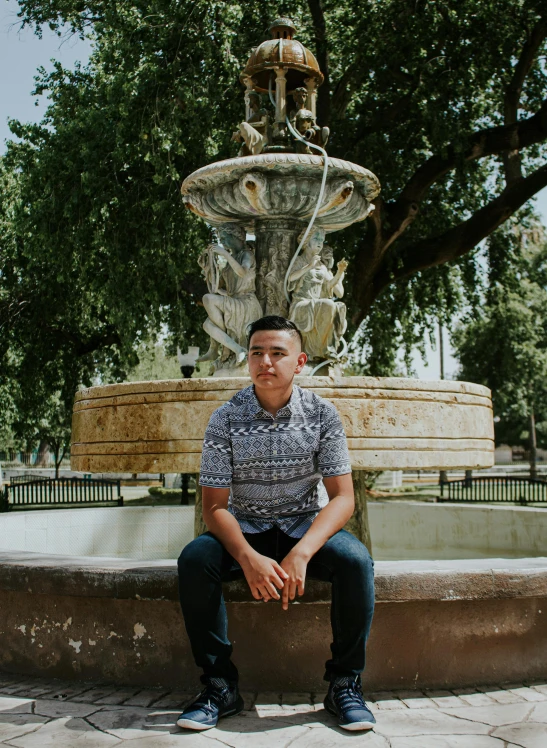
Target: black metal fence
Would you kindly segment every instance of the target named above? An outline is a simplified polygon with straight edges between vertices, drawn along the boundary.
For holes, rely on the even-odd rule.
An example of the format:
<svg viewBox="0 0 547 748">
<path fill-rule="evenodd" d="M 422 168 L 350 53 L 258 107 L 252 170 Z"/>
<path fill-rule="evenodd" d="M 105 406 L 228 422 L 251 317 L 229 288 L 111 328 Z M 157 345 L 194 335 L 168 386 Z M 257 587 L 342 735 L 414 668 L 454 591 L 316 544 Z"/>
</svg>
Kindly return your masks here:
<svg viewBox="0 0 547 748">
<path fill-rule="evenodd" d="M 466 502 L 495 502 L 518 503 L 522 504 L 547 502 L 547 481 L 523 476 L 505 476 L 501 477 L 486 476 L 467 478 L 462 480 L 440 481 L 440 495 L 437 501 Z"/>
<path fill-rule="evenodd" d="M 94 504 L 123 506 L 123 498 L 121 494 L 121 480 L 109 480 L 74 477 L 57 479 L 40 476 L 28 475 L 11 478 L 10 484 L 5 486 L 4 491 L 0 493 L 0 511 L 37 506 L 80 506 Z"/>
</svg>

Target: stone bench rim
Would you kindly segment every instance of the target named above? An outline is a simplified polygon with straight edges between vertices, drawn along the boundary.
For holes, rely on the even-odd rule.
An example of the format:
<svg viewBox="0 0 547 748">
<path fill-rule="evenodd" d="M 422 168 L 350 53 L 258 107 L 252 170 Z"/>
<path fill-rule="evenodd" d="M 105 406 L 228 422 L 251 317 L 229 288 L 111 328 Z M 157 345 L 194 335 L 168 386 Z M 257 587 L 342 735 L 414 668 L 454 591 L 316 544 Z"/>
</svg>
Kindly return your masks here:
<svg viewBox="0 0 547 748">
<path fill-rule="evenodd" d="M 4 591 L 43 595 L 141 600 L 178 601 L 176 559 L 151 560 L 57 555 L 27 552 L 0 551 L 0 590 Z M 547 597 L 547 557 L 530 558 L 487 558 L 481 559 L 377 561 L 375 565 L 376 603 L 502 599 L 522 597 Z M 309 580 L 301 603 L 330 603 L 330 584 Z M 244 580 L 225 585 L 226 602 L 260 604 L 253 599 Z"/>
</svg>

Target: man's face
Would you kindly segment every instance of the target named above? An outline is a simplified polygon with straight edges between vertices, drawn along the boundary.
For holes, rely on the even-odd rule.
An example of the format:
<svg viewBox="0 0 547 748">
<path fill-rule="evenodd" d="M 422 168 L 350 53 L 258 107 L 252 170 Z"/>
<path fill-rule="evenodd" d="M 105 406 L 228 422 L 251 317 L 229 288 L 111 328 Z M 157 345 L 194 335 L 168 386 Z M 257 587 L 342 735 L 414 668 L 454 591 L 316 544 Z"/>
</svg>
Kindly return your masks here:
<svg viewBox="0 0 547 748">
<path fill-rule="evenodd" d="M 270 331 L 257 331 L 251 336 L 248 358 L 248 365 L 251 378 L 257 390 L 270 391 L 277 389 L 286 389 L 291 383 L 295 375 L 301 372 L 307 360 L 307 356 L 301 349 L 299 336 L 290 334 L 287 330 L 272 330 Z"/>
</svg>

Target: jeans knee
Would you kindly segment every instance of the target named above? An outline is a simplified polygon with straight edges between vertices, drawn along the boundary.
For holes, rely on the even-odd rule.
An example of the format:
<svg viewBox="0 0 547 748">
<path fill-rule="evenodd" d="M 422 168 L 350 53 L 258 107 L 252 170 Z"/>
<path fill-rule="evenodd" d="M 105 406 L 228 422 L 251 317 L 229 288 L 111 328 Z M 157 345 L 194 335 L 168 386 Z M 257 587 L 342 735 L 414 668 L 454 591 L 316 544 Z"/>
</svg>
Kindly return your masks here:
<svg viewBox="0 0 547 748">
<path fill-rule="evenodd" d="M 182 551 L 177 562 L 179 581 L 182 585 L 195 584 L 201 584 L 202 580 L 210 574 L 211 569 L 220 568 L 222 557 L 222 546 L 214 537 L 210 536 L 202 535 L 189 543 Z"/>
</svg>

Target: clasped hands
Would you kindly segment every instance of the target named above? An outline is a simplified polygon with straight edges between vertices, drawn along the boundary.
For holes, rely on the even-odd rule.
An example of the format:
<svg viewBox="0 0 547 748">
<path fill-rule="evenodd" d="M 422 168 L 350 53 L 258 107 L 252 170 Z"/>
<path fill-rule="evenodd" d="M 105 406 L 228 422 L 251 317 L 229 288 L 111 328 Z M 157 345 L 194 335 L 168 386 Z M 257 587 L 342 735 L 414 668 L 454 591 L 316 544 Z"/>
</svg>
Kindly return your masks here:
<svg viewBox="0 0 547 748">
<path fill-rule="evenodd" d="M 262 600 L 266 602 L 270 600 L 282 600 L 282 609 L 288 610 L 289 600 L 294 600 L 297 592 L 300 596 L 304 594 L 305 579 L 308 560 L 298 551 L 293 550 L 278 564 L 275 560 L 255 552 L 244 560 L 241 564 L 244 574 L 253 596 L 257 600 Z"/>
</svg>

